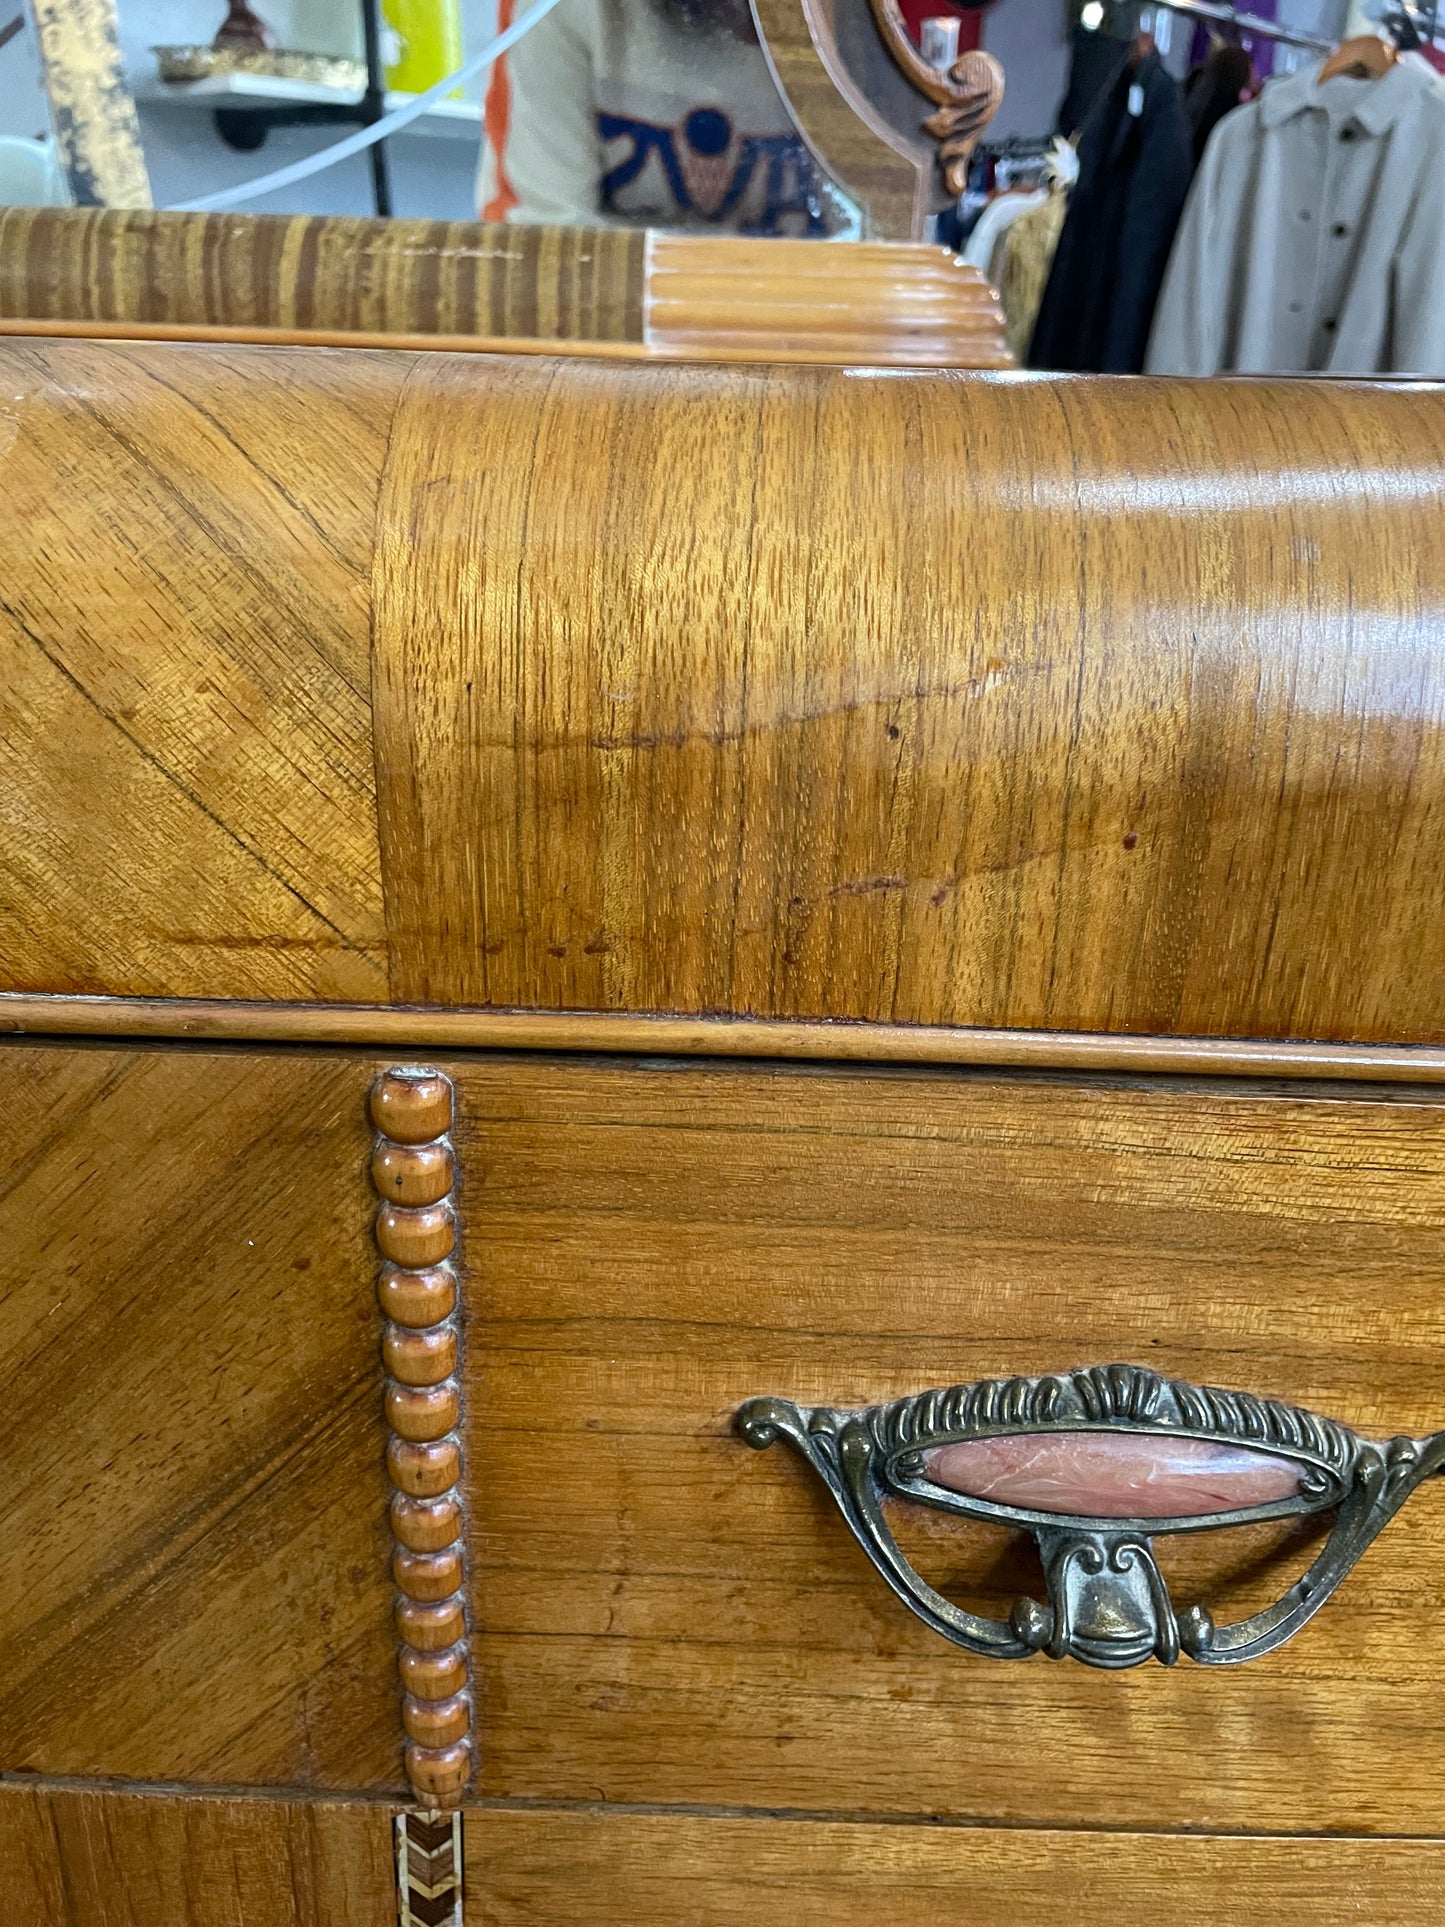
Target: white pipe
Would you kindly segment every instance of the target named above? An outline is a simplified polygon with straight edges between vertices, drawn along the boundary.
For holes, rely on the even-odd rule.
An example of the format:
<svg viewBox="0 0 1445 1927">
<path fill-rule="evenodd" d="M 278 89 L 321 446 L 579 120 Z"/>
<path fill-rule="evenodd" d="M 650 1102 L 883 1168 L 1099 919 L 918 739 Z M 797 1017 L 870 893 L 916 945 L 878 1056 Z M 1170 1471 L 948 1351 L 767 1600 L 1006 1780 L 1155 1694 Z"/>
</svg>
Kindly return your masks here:
<svg viewBox="0 0 1445 1927">
<path fill-rule="evenodd" d="M 450 94 L 457 86 L 475 77 L 495 62 L 557 4 L 557 0 L 536 0 L 514 23 L 452 73 L 409 102 L 374 123 L 308 157 L 225 190 L 173 205 L 175 211 L 203 212 L 217 210 L 291 185 L 352 156 L 405 126 Z"/>
</svg>

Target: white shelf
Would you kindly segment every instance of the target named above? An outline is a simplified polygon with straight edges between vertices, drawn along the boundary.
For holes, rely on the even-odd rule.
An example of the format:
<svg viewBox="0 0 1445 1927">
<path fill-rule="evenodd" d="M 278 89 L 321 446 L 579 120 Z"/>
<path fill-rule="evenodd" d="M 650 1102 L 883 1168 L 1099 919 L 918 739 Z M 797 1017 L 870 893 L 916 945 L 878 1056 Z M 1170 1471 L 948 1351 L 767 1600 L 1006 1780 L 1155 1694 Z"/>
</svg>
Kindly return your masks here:
<svg viewBox="0 0 1445 1927">
<path fill-rule="evenodd" d="M 329 87 L 311 82 L 237 73 L 181 82 L 164 82 L 153 76 L 133 82 L 133 92 L 138 104 L 213 111 L 227 106 L 317 104 L 355 105 L 362 99 L 362 91 Z M 481 103 L 471 99 L 444 99 L 401 130 L 401 134 L 480 140 Z M 388 111 L 414 100 L 414 94 L 388 92 L 384 101 Z"/>
</svg>

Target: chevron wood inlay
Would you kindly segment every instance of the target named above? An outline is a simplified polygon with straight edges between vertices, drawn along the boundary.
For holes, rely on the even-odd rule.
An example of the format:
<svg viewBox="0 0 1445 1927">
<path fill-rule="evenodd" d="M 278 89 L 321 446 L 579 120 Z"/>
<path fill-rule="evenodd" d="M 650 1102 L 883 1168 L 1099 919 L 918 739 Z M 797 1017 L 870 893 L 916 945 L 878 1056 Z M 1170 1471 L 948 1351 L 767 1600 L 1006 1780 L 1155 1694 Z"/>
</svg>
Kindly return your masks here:
<svg viewBox="0 0 1445 1927">
<path fill-rule="evenodd" d="M 463 1927 L 463 1821 L 460 1813 L 431 1810 L 399 1814 L 395 1820 L 399 1927 Z"/>
</svg>

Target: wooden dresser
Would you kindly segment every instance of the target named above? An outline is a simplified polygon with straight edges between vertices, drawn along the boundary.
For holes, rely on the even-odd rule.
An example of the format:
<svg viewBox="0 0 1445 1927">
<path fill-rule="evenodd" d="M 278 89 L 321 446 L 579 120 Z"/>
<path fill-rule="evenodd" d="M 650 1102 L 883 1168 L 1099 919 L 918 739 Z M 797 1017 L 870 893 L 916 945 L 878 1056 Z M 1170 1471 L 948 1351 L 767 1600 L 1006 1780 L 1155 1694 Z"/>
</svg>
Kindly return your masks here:
<svg viewBox="0 0 1445 1927">
<path fill-rule="evenodd" d="M 18 1927 L 385 1927 L 474 1927 L 861 1927 L 1423 1923 L 1445 1909 L 1445 1177 L 1445 393 L 1417 386 L 1174 384 L 402 353 L 15 341 L 0 344 L 0 1170 L 0 1511 L 0 1922 Z"/>
</svg>

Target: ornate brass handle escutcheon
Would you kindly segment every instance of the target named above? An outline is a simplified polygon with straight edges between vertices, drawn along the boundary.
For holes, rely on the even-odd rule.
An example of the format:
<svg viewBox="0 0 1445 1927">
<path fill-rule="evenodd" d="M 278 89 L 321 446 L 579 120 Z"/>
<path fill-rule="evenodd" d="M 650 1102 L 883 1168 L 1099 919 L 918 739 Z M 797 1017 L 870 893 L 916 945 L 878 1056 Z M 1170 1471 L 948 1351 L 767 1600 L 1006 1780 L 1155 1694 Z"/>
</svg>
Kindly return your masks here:
<svg viewBox="0 0 1445 1927">
<path fill-rule="evenodd" d="M 1182 1651 L 1203 1664 L 1234 1664 L 1276 1649 L 1316 1613 L 1420 1482 L 1445 1468 L 1445 1433 L 1373 1443 L 1336 1421 L 1267 1398 L 1169 1380 L 1146 1368 L 1113 1364 L 1044 1377 L 981 1380 L 852 1411 L 754 1397 L 737 1411 L 736 1429 L 757 1450 L 784 1438 L 819 1474 L 866 1554 L 895 1593 L 933 1630 L 970 1652 L 998 1658 L 1072 1657 L 1099 1668 L 1120 1669 L 1154 1658 L 1171 1665 Z M 1221 1628 L 1202 1604 L 1177 1614 L 1152 1550 L 1154 1537 L 1331 1510 L 1337 1513 L 1327 1541 L 1306 1573 L 1274 1605 Z M 1005 1622 L 963 1610 L 928 1584 L 905 1558 L 885 1518 L 882 1504 L 889 1496 L 1028 1529 L 1038 1541 L 1048 1601 L 1019 1598 Z"/>
</svg>

